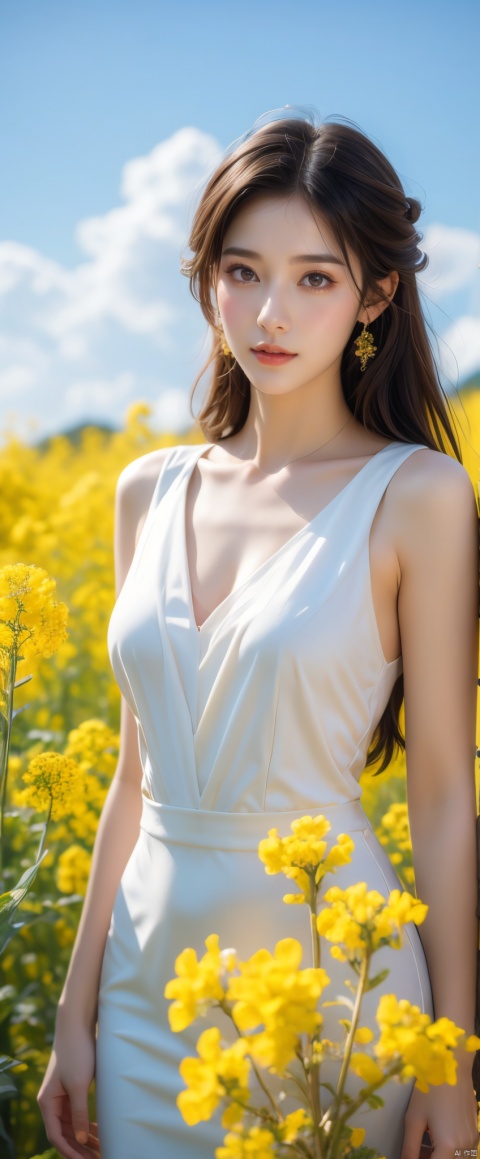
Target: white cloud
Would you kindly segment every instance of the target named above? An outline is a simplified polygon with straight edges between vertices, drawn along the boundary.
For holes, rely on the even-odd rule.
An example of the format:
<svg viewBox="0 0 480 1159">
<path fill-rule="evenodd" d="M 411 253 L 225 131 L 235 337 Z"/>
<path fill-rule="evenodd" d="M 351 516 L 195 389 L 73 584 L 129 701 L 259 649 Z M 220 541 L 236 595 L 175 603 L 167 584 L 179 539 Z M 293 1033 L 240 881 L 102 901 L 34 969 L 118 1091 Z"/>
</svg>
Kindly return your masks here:
<svg viewBox="0 0 480 1159">
<path fill-rule="evenodd" d="M 49 359 L 36 341 L 26 338 L 17 338 L 13 335 L 0 334 L 0 398 L 14 403 L 19 395 L 27 395 L 32 403 L 35 385 L 41 378 L 45 383 L 48 379 L 49 367 Z"/>
<path fill-rule="evenodd" d="M 480 280 L 480 235 L 473 232 L 436 223 L 426 228 L 423 244 L 423 248 L 429 256 L 429 266 L 419 277 L 420 286 L 426 289 L 430 296 L 436 299 L 463 288 L 474 287 Z"/>
<path fill-rule="evenodd" d="M 152 408 L 152 425 L 158 430 L 178 431 L 187 430 L 192 426 L 194 421 L 190 412 L 189 399 L 189 392 L 175 388 L 163 389 L 160 397 Z"/>
<path fill-rule="evenodd" d="M 9 398 L 20 393 L 23 394 L 29 391 L 33 384 L 35 375 L 33 370 L 24 365 L 12 363 L 0 376 L 0 396 Z"/>
<path fill-rule="evenodd" d="M 75 381 L 68 387 L 65 397 L 65 407 L 67 415 L 88 415 L 93 418 L 101 418 L 112 422 L 112 415 L 116 418 L 118 414 L 119 403 L 125 404 L 130 396 L 135 385 L 135 378 L 133 374 L 126 372 L 109 381 L 105 379 L 88 379 Z"/>
<path fill-rule="evenodd" d="M 207 325 L 179 271 L 196 197 L 220 157 L 220 148 L 214 137 L 187 126 L 156 146 L 148 155 L 128 160 L 119 178 L 121 203 L 103 215 L 79 221 L 74 234 L 83 257 L 72 269 L 53 261 L 31 247 L 10 240 L 0 241 L 0 296 L 4 334 L 0 338 L 0 399 L 18 409 L 37 408 L 40 426 L 57 421 L 59 428 L 74 415 L 99 414 L 113 408 L 115 421 L 122 421 L 126 403 L 140 396 L 156 399 L 163 380 L 179 383 L 172 396 L 167 392 L 163 410 L 173 417 L 182 411 L 178 393 L 186 393 L 198 370 Z"/>
<path fill-rule="evenodd" d="M 93 335 L 101 323 L 111 322 L 134 334 L 147 335 L 160 347 L 169 347 L 171 326 L 179 317 L 179 308 L 172 293 L 173 275 L 178 273 L 180 254 L 187 230 L 186 211 L 193 190 L 212 168 L 218 157 L 218 146 L 214 139 L 193 128 L 184 128 L 154 148 L 148 156 L 134 159 L 125 164 L 121 179 L 121 191 L 125 204 L 97 217 L 86 219 L 78 224 L 75 233 L 78 246 L 90 259 L 70 271 L 64 271 L 63 294 L 37 320 L 41 328 L 59 344 L 60 353 L 71 359 L 77 351 L 81 357 L 87 350 L 89 332 Z"/>
<path fill-rule="evenodd" d="M 24 286 L 29 286 L 34 295 L 41 296 L 53 291 L 66 294 L 68 287 L 68 272 L 62 269 L 60 265 L 45 258 L 32 248 L 16 242 L 6 241 L 0 243 L 0 294 L 6 295 L 14 289 Z"/>
<path fill-rule="evenodd" d="M 443 335 L 440 344 L 440 353 L 442 369 L 450 382 L 457 385 L 457 380 L 461 383 L 480 369 L 480 318 L 472 316 L 465 316 L 455 321 Z"/>
</svg>

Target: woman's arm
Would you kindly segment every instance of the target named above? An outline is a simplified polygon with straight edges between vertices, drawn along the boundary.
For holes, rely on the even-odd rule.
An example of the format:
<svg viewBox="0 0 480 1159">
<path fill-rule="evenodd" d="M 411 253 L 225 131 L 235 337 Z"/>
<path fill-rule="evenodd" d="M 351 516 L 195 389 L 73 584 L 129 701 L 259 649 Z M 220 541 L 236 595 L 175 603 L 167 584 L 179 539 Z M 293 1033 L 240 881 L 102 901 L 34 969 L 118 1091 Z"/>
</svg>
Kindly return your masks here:
<svg viewBox="0 0 480 1159">
<path fill-rule="evenodd" d="M 102 812 L 96 836 L 88 885 L 77 934 L 57 1012 L 55 1037 L 51 1057 L 38 1097 L 49 1140 L 68 1159 L 88 1155 L 92 1152 L 74 1139 L 78 1136 L 94 1145 L 88 1119 L 88 1091 L 94 1074 L 95 1056 L 95 1032 L 99 983 L 106 939 L 115 897 L 122 874 L 138 838 L 141 812 L 141 768 L 136 721 L 122 696 L 119 761 Z M 137 460 L 122 472 L 117 483 L 115 507 L 115 573 L 117 598 L 131 563 L 165 451 L 159 450 Z"/>
<path fill-rule="evenodd" d="M 475 745 L 478 656 L 478 587 L 477 510 L 472 484 L 466 471 L 458 462 L 436 451 L 418 451 L 396 494 L 394 513 L 401 576 L 398 603 L 404 674 L 407 792 L 417 895 L 430 907 L 419 932 L 425 952 L 431 982 L 435 1018 L 448 1017 L 469 1034 L 474 1034 L 477 951 L 478 941 L 476 863 Z M 423 1132 L 418 1121 L 418 1108 L 423 1107 L 435 1145 L 435 1156 L 454 1154 L 447 1148 L 470 1148 L 477 1145 L 476 1107 L 471 1076 L 473 1055 L 457 1049 L 458 1087 L 431 1088 L 429 1097 L 413 1091 L 402 1158 L 417 1157 Z"/>
<path fill-rule="evenodd" d="M 88 1094 L 95 1070 L 95 1034 L 99 983 L 104 949 L 114 900 L 122 874 L 138 838 L 141 809 L 141 767 L 135 738 L 137 734 L 136 722 L 122 698 L 122 715 L 120 760 L 102 811 L 95 842 L 87 891 L 65 982 L 57 1010 L 55 1034 L 51 1055 L 38 1098 L 49 1141 L 67 1159 L 92 1154 L 82 1143 L 93 1145 L 96 1125 L 89 1122 Z"/>
</svg>

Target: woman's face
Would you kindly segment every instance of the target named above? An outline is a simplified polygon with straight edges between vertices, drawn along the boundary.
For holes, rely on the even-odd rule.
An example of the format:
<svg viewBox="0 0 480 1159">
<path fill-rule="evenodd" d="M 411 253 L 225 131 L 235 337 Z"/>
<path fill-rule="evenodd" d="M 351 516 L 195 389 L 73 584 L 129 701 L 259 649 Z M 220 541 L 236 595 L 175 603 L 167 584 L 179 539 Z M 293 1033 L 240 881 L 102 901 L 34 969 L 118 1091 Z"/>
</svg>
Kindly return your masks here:
<svg viewBox="0 0 480 1159">
<path fill-rule="evenodd" d="M 260 389 L 283 393 L 339 368 L 343 352 L 357 320 L 366 320 L 352 277 L 327 226 L 318 215 L 314 216 L 302 196 L 297 194 L 287 197 L 260 193 L 237 213 L 225 234 L 216 287 L 216 296 L 224 333 L 236 359 L 251 382 Z M 253 350 L 263 343 L 280 346 L 296 356 L 292 359 L 269 365 L 260 362 Z M 355 279 L 361 284 L 360 263 L 349 253 Z M 377 311 L 369 310 L 371 320 Z"/>
</svg>

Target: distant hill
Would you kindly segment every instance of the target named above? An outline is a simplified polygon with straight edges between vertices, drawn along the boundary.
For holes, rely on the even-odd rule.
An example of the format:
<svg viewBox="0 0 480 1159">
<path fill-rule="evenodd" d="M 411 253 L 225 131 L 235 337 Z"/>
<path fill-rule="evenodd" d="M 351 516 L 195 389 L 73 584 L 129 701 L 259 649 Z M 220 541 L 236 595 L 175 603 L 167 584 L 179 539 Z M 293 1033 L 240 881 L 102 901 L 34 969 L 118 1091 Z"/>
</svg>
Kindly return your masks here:
<svg viewBox="0 0 480 1159">
<path fill-rule="evenodd" d="M 64 438 L 71 442 L 74 447 L 80 444 L 82 435 L 85 430 L 93 427 L 104 434 L 109 435 L 119 432 L 122 428 L 119 426 L 114 426 L 92 420 L 84 422 L 63 430 L 61 430 L 52 435 L 46 436 L 37 442 L 35 445 L 39 450 L 48 450 L 52 439 L 60 437 Z"/>
<path fill-rule="evenodd" d="M 62 437 L 70 441 L 73 446 L 79 446 L 83 432 L 87 429 L 93 427 L 107 436 L 118 432 L 123 428 L 91 420 L 80 423 L 64 430 L 61 430 L 54 435 L 47 436 L 35 443 L 36 448 L 47 451 L 53 438 Z M 459 393 L 469 393 L 475 391 L 480 391 L 480 372 L 477 372 L 458 386 Z"/>
<path fill-rule="evenodd" d="M 480 390 L 480 372 L 478 372 L 461 384 L 460 383 L 459 389 L 461 393 L 473 390 Z"/>
</svg>

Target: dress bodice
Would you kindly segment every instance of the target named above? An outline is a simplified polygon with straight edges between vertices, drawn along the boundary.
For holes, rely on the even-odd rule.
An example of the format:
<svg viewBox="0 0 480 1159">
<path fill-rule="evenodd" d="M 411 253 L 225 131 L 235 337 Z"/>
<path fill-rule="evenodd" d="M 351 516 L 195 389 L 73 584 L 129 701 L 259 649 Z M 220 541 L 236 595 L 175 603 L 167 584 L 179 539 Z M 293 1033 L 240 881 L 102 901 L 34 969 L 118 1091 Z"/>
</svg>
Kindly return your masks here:
<svg viewBox="0 0 480 1159">
<path fill-rule="evenodd" d="M 209 615 L 199 631 L 195 622 L 186 550 L 185 505 L 188 481 L 198 458 L 211 444 L 173 446 L 167 453 L 126 580 L 113 610 L 108 629 L 108 650 L 116 680 L 138 724 L 144 794 L 167 806 L 225 812 L 281 812 L 338 803 L 360 798 L 359 780 L 374 732 L 402 667 L 402 658 L 387 663 L 382 650 L 372 597 L 369 551 L 370 528 L 382 495 L 399 465 L 422 444 L 394 442 L 378 451 L 321 512 L 297 532 Z M 126 470 L 140 470 L 142 460 L 135 460 Z"/>
</svg>

